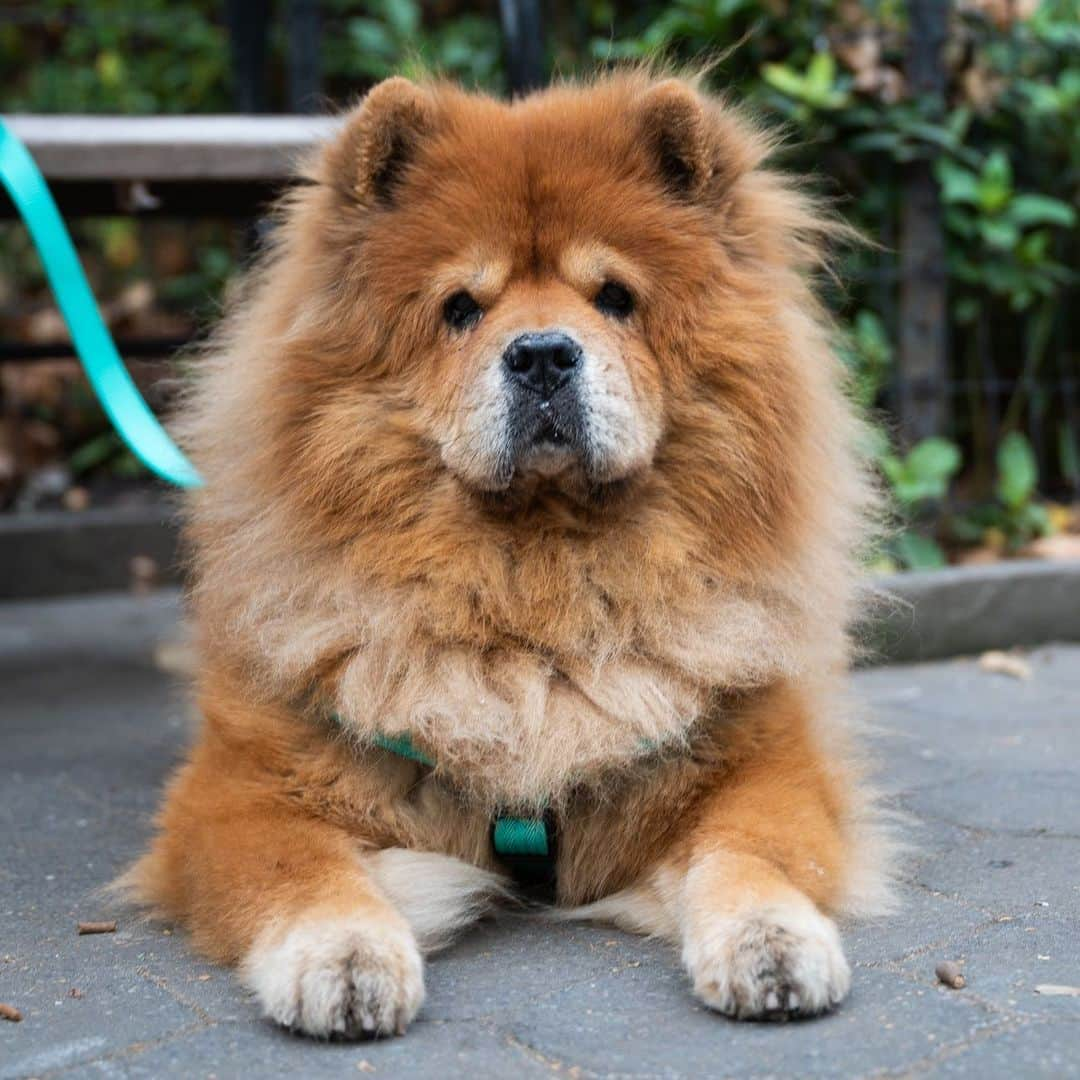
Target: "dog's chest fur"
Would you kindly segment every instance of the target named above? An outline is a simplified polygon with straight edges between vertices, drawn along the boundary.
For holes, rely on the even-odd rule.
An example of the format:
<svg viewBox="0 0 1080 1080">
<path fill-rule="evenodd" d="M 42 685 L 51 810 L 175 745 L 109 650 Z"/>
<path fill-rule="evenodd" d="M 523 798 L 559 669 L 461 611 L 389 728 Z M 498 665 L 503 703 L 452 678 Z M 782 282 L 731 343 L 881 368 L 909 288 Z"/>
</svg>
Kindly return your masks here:
<svg viewBox="0 0 1080 1080">
<path fill-rule="evenodd" d="M 518 642 L 483 648 L 429 638 L 400 602 L 368 610 L 373 623 L 363 645 L 350 652 L 337 672 L 333 705 L 345 729 L 364 742 L 374 735 L 408 735 L 438 762 L 436 767 L 477 800 L 492 805 L 539 805 L 558 800 L 569 789 L 620 772 L 649 754 L 685 750 L 696 724 L 714 700 L 716 689 L 746 688 L 796 674 L 800 661 L 783 612 L 762 602 L 715 592 L 695 605 L 677 604 L 631 634 L 590 640 L 590 648 L 542 649 Z"/>
</svg>

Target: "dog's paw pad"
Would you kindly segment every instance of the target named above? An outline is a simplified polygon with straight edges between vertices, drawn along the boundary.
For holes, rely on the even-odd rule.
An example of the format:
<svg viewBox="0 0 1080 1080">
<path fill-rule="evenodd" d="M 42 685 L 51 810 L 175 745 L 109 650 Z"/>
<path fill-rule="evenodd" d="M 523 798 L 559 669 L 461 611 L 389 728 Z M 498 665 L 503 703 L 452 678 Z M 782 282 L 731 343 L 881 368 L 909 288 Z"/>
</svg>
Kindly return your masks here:
<svg viewBox="0 0 1080 1080">
<path fill-rule="evenodd" d="M 808 904 L 774 909 L 737 918 L 718 918 L 685 944 L 684 957 L 697 996 L 713 1010 L 742 1019 L 780 1020 L 816 1015 L 833 1007 L 845 997 L 850 985 L 850 972 L 834 923 Z"/>
<path fill-rule="evenodd" d="M 422 959 L 409 929 L 361 918 L 307 918 L 282 931 L 267 933 L 254 946 L 243 964 L 244 981 L 256 994 L 266 1013 L 279 1024 L 315 1036 L 370 1037 L 403 1033 L 419 1009 L 424 995 Z"/>
</svg>

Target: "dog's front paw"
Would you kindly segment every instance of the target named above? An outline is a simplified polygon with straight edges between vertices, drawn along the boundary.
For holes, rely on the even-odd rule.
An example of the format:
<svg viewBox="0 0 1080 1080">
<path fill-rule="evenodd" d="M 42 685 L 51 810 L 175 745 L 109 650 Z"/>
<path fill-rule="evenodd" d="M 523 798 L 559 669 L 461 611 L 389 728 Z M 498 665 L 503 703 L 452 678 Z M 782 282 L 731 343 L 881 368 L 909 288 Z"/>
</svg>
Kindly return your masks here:
<svg viewBox="0 0 1080 1080">
<path fill-rule="evenodd" d="M 809 903 L 777 905 L 736 916 L 721 916 L 705 921 L 696 934 L 686 937 L 683 956 L 697 996 L 713 1010 L 742 1019 L 784 1020 L 792 1017 L 817 1015 L 833 1007 L 845 997 L 850 985 L 850 973 L 835 924 Z"/>
<path fill-rule="evenodd" d="M 320 918 L 310 915 L 283 928 L 271 928 L 258 939 L 242 965 L 243 980 L 254 991 L 266 1013 L 277 1023 L 313 1036 L 367 1037 L 403 1033 L 418 1011 L 424 996 L 422 960 L 414 936 L 406 926 L 361 916 Z"/>
</svg>

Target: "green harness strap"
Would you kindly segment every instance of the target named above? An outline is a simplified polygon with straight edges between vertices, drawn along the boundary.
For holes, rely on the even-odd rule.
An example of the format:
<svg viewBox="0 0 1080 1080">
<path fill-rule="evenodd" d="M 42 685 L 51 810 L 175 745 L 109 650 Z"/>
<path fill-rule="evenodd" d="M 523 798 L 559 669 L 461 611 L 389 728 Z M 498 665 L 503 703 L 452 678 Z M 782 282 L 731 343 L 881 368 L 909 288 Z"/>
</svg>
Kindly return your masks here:
<svg viewBox="0 0 1080 1080">
<path fill-rule="evenodd" d="M 494 819 L 492 834 L 493 849 L 500 855 L 548 857 L 553 854 L 550 849 L 549 830 L 544 818 L 526 818 L 498 816 Z"/>
<path fill-rule="evenodd" d="M 492 841 L 495 852 L 502 857 L 531 857 L 548 858 L 554 855 L 552 848 L 550 823 L 545 817 L 531 818 L 498 815 L 493 819 L 492 832 Z M 435 765 L 434 760 L 415 747 L 409 735 L 391 736 L 376 734 L 372 739 L 373 744 L 400 757 L 431 767 Z"/>
</svg>

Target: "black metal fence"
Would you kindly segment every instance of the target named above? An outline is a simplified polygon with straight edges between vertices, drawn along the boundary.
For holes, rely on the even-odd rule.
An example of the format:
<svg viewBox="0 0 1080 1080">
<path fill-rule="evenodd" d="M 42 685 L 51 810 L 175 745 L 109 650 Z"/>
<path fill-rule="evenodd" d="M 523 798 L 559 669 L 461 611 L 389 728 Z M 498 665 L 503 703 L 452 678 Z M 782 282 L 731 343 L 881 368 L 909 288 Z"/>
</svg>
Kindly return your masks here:
<svg viewBox="0 0 1080 1080">
<path fill-rule="evenodd" d="M 1044 472 L 1062 489 L 1080 490 L 1080 477 L 1061 467 L 1063 441 L 1075 447 L 1080 439 L 1080 370 L 1077 358 L 1076 292 L 1070 291 L 1056 313 L 1039 360 L 997 371 L 1003 334 L 1015 333 L 1015 321 L 999 320 L 986 305 L 974 324 L 961 328 L 950 322 L 942 208 L 931 162 L 922 160 L 903 167 L 901 203 L 893 234 L 881 236 L 882 250 L 877 267 L 857 284 L 884 318 L 896 347 L 894 370 L 883 399 L 904 444 L 932 434 L 952 435 L 964 444 L 977 471 L 989 472 L 1000 433 L 1016 425 L 1026 429 Z M 268 79 L 273 11 L 269 4 L 227 0 L 224 13 L 229 33 L 234 106 L 238 113 L 260 113 L 284 105 L 292 112 L 314 112 L 324 107 L 321 55 L 327 24 L 319 0 L 285 0 L 274 15 L 283 29 L 285 69 L 284 99 L 270 97 Z M 546 75 L 546 15 L 539 0 L 498 0 L 497 13 L 502 32 L 507 86 L 513 94 L 541 85 Z M 905 73 L 912 93 L 944 109 L 945 64 L 942 56 L 950 7 L 948 0 L 908 0 L 910 27 Z M 70 355 L 66 344 L 0 342 L 0 362 Z M 123 353 L 132 358 L 158 356 L 184 342 L 162 339 L 118 342 Z M 188 206 L 191 216 L 221 210 L 221 203 Z"/>
</svg>

